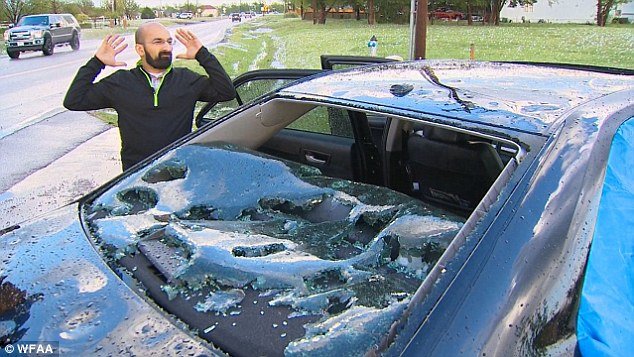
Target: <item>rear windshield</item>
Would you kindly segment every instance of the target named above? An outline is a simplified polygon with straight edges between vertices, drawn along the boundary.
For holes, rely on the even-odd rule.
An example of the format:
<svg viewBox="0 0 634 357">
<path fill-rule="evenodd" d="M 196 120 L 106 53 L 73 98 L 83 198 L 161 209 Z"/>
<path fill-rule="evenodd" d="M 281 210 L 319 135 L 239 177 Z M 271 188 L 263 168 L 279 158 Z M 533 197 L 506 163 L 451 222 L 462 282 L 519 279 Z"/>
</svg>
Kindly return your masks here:
<svg viewBox="0 0 634 357">
<path fill-rule="evenodd" d="M 90 233 L 115 269 L 125 269 L 144 284 L 147 295 L 164 309 L 186 322 L 191 329 L 227 353 L 245 355 L 256 351 L 263 355 L 341 354 L 360 355 L 372 348 L 401 315 L 425 277 L 463 225 L 464 219 L 398 192 L 386 188 L 325 176 L 316 168 L 282 160 L 232 145 L 218 144 L 209 146 L 191 145 L 178 148 L 148 167 L 119 183 L 83 207 Z"/>
</svg>

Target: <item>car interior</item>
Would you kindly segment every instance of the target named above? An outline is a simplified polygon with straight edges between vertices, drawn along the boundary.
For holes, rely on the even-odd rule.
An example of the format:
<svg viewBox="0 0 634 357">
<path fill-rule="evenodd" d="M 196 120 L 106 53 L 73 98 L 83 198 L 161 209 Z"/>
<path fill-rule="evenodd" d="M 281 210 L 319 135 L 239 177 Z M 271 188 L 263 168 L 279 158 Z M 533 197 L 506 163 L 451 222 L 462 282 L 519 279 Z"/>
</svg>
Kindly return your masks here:
<svg viewBox="0 0 634 357">
<path fill-rule="evenodd" d="M 313 166 L 319 169 L 324 175 L 387 187 L 467 217 L 475 210 L 509 162 L 519 159 L 521 148 L 511 141 L 476 133 L 460 131 L 452 128 L 374 112 L 354 111 L 334 105 L 326 105 L 279 98 L 247 108 L 239 113 L 240 120 L 226 120 L 192 140 L 195 144 L 222 141 L 244 146 L 279 158 Z"/>
</svg>

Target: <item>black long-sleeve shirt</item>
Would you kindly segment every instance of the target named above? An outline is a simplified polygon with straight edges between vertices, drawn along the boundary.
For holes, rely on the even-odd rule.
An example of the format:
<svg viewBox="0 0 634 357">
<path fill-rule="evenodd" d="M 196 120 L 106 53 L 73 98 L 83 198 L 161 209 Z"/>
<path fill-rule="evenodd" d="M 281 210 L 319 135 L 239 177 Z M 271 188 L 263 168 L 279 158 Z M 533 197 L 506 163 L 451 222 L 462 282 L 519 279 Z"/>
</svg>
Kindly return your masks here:
<svg viewBox="0 0 634 357">
<path fill-rule="evenodd" d="M 77 111 L 113 108 L 118 112 L 118 122 L 122 143 L 121 156 L 124 170 L 178 139 L 191 132 L 195 105 L 197 101 L 227 101 L 235 98 L 236 93 L 231 80 L 219 62 L 206 48 L 202 47 L 196 55 L 196 59 L 205 70 L 208 76 L 204 76 L 184 68 L 169 68 L 157 90 L 153 88 L 149 77 L 139 64 L 136 68 L 129 70 L 119 70 L 97 82 L 93 82 L 105 66 L 100 60 L 94 57 L 81 67 L 69 88 L 63 103 L 67 109 Z"/>
</svg>

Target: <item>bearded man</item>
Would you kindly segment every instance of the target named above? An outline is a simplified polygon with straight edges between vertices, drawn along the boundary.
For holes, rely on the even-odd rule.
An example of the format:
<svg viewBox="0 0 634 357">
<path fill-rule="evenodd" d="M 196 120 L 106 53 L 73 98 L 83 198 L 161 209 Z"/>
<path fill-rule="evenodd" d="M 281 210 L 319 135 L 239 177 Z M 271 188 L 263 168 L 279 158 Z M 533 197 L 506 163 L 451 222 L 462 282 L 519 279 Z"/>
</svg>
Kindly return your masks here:
<svg viewBox="0 0 634 357">
<path fill-rule="evenodd" d="M 116 35 L 107 35 L 93 57 L 80 69 L 69 88 L 64 100 L 64 106 L 70 110 L 79 111 L 112 108 L 118 113 L 118 124 L 122 143 L 121 156 L 123 170 L 127 169 L 166 146 L 191 132 L 196 101 L 218 102 L 232 100 L 236 95 L 232 82 L 223 67 L 192 32 L 184 29 L 177 29 L 174 37 L 186 47 L 185 53 L 179 54 L 177 58 L 189 60 L 196 59 L 206 72 L 207 76 L 198 74 L 188 69 L 172 67 L 173 39 L 166 27 L 156 22 L 148 22 L 140 26 L 135 33 L 135 49 L 140 57 L 136 67 L 130 70 L 119 70 L 95 83 L 95 79 L 106 66 L 118 67 L 127 65 L 116 60 L 116 56 L 127 48 L 123 37 Z"/>
</svg>

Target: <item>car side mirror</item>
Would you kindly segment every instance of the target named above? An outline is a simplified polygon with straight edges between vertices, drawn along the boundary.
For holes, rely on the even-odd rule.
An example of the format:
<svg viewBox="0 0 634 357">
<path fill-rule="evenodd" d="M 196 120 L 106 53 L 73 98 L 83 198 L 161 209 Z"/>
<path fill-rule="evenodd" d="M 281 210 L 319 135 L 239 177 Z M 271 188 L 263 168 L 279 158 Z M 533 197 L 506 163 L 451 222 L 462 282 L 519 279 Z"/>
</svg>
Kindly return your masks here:
<svg viewBox="0 0 634 357">
<path fill-rule="evenodd" d="M 57 28 L 61 27 L 61 23 L 60 22 L 56 22 L 56 23 L 51 24 L 50 27 L 53 28 L 57 27 Z"/>
<path fill-rule="evenodd" d="M 14 27 L 16 25 L 14 24 L 9 24 L 8 27 L 9 29 Z"/>
</svg>

